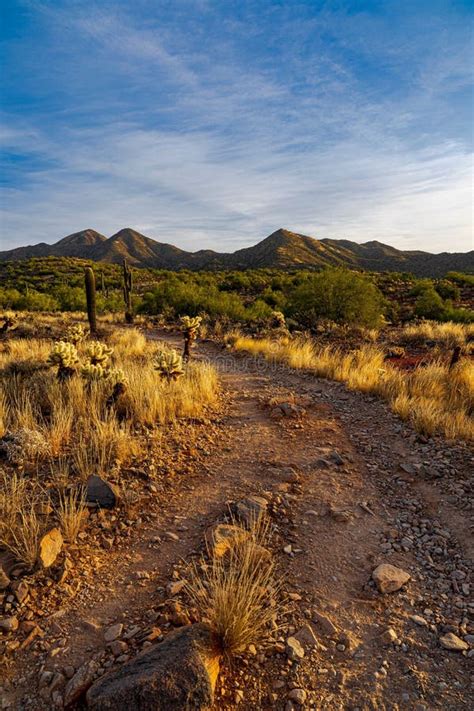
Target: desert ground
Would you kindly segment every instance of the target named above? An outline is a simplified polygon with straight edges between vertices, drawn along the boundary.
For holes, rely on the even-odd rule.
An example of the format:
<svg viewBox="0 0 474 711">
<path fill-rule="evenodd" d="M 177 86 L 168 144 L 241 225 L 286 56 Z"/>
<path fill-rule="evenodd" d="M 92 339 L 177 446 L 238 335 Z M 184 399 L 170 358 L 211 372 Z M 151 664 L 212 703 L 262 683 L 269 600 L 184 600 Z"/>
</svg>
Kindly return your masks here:
<svg viewBox="0 0 474 711">
<path fill-rule="evenodd" d="M 52 565 L 28 567 L 4 551 L 0 618 L 2 661 L 1 699 L 3 709 L 124 708 L 120 689 L 112 702 L 93 692 L 98 679 L 115 671 L 125 677 L 134 658 L 203 621 L 210 610 L 200 609 L 188 586 L 219 540 L 219 523 L 237 528 L 249 504 L 267 521 L 264 544 L 271 557 L 275 586 L 272 602 L 274 607 L 268 629 L 242 648 L 219 656 L 213 701 L 177 706 L 142 703 L 135 708 L 292 709 L 467 709 L 471 706 L 474 633 L 472 622 L 472 478 L 474 454 L 469 441 L 424 436 L 399 418 L 378 395 L 348 389 L 345 385 L 243 350 L 229 349 L 212 339 L 201 339 L 194 348 L 194 367 L 212 368 L 217 375 L 216 393 L 195 413 L 177 416 L 139 434 L 149 445 L 119 469 L 112 466 L 104 480 L 121 488 L 113 509 L 89 505 L 82 511 L 75 541 L 64 540 Z M 182 348 L 180 332 L 144 330 L 148 347 Z M 179 686 L 181 658 L 171 659 Z M 50 480 L 43 485 L 52 493 Z"/>
</svg>

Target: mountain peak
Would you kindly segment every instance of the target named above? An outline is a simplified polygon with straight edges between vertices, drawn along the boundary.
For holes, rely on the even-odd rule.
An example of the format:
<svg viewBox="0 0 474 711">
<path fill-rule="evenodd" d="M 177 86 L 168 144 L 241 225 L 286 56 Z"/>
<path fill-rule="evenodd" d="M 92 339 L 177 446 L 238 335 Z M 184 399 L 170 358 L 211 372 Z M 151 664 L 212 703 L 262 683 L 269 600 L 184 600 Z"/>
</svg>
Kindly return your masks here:
<svg viewBox="0 0 474 711">
<path fill-rule="evenodd" d="M 120 230 L 108 239 L 91 228 L 69 235 L 53 245 L 43 243 L 28 247 L 22 247 L 0 253 L 0 261 L 28 259 L 32 257 L 75 257 L 110 263 L 120 263 L 125 259 L 133 266 L 174 270 L 185 269 L 204 270 L 225 269 L 240 270 L 261 268 L 270 269 L 319 269 L 329 266 L 341 266 L 360 270 L 383 271 L 410 271 L 421 276 L 443 276 L 448 270 L 474 272 L 474 253 L 433 255 L 425 252 L 401 251 L 374 240 L 361 244 L 345 240 L 324 239 L 320 240 L 281 227 L 264 239 L 251 247 L 224 254 L 206 250 L 187 252 L 172 245 L 161 243 L 129 227 Z"/>
</svg>

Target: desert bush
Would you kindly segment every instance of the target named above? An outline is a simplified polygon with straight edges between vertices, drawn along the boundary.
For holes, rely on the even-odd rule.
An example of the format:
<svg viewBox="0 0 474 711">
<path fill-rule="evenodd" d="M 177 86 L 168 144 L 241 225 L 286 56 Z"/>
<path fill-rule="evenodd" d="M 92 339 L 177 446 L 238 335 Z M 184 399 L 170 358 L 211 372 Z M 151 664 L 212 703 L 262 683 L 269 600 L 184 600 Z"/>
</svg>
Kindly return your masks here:
<svg viewBox="0 0 474 711">
<path fill-rule="evenodd" d="M 444 313 L 445 307 L 443 300 L 436 290 L 431 286 L 422 290 L 415 302 L 415 312 L 418 317 L 430 319 L 441 319 Z"/>
<path fill-rule="evenodd" d="M 382 294 L 368 278 L 359 274 L 340 268 L 332 268 L 324 270 L 313 276 L 296 288 L 290 296 L 287 312 L 290 316 L 306 327 L 314 328 L 321 319 L 330 319 L 338 323 L 353 324 L 373 328 L 379 326 L 383 322 L 384 300 Z"/>
</svg>

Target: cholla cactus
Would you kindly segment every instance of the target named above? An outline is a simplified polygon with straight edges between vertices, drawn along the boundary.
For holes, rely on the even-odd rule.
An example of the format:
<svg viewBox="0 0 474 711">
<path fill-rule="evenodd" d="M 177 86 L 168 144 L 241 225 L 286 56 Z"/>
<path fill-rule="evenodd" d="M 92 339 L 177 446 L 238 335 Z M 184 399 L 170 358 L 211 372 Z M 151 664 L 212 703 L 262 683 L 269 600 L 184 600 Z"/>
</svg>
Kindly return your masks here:
<svg viewBox="0 0 474 711">
<path fill-rule="evenodd" d="M 74 367 L 79 361 L 77 350 L 74 344 L 64 341 L 59 341 L 54 343 L 53 347 L 48 358 L 48 363 L 51 365 L 58 365 L 58 379 L 63 380 L 72 376 L 75 372 Z"/>
<path fill-rule="evenodd" d="M 80 324 L 74 324 L 68 328 L 66 332 L 66 336 L 65 340 L 70 343 L 76 345 L 84 339 L 85 335 L 85 331 L 84 327 Z"/>
<path fill-rule="evenodd" d="M 170 382 L 171 380 L 175 381 L 184 374 L 183 365 L 183 361 L 180 355 L 174 350 L 167 351 L 161 351 L 157 352 L 154 358 L 154 366 L 160 376 Z"/>
<path fill-rule="evenodd" d="M 184 334 L 184 342 L 183 361 L 188 362 L 191 356 L 191 351 L 192 345 L 197 335 L 202 319 L 202 317 L 198 316 L 194 317 L 184 316 L 181 319 L 181 329 Z"/>
<path fill-rule="evenodd" d="M 109 358 L 113 354 L 113 349 L 103 343 L 96 341 L 92 341 L 88 346 L 86 352 L 88 358 L 91 365 L 99 365 L 106 366 Z"/>
<path fill-rule="evenodd" d="M 126 378 L 123 369 L 108 368 L 98 364 L 90 364 L 83 365 L 81 369 L 81 374 L 88 382 L 104 380 L 114 385 L 118 383 L 124 384 L 126 382 Z"/>
<path fill-rule="evenodd" d="M 194 317 L 184 316 L 180 318 L 181 324 L 181 329 L 184 333 L 191 331 L 196 335 L 202 321 L 202 317 L 198 316 Z"/>
<path fill-rule="evenodd" d="M 81 374 L 85 380 L 89 382 L 102 380 L 106 380 L 108 375 L 108 369 L 99 364 L 88 363 L 81 367 Z"/>
</svg>

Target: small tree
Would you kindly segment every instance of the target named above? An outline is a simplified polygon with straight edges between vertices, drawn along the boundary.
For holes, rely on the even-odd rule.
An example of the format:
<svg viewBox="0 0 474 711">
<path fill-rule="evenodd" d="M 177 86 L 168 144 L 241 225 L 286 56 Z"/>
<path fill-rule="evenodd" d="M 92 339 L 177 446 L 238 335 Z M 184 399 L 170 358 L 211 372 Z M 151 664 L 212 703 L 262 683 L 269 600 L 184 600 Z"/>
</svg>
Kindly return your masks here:
<svg viewBox="0 0 474 711">
<path fill-rule="evenodd" d="M 289 315 L 306 327 L 315 327 L 320 319 L 329 319 L 337 323 L 365 326 L 371 328 L 380 326 L 383 321 L 383 315 L 385 303 L 383 296 L 376 286 L 367 277 L 343 268 L 328 268 L 312 276 L 296 287 L 291 295 L 287 311 Z"/>
<path fill-rule="evenodd" d="M 417 316 L 429 319 L 442 319 L 445 309 L 445 305 L 442 298 L 433 287 L 428 287 L 419 295 L 415 303 L 415 312 Z"/>
</svg>

